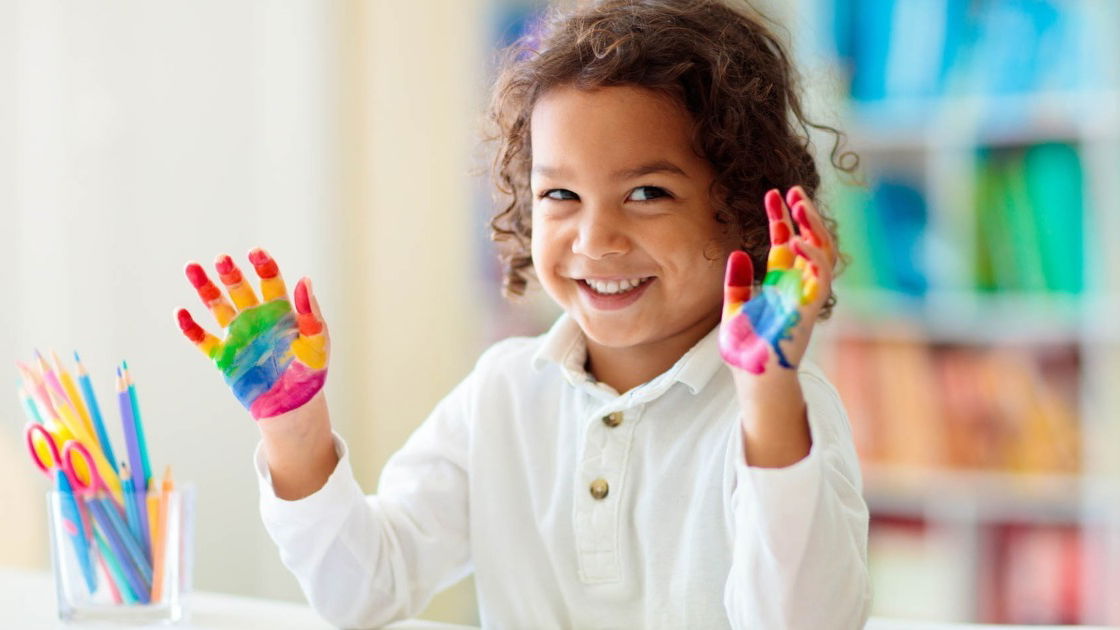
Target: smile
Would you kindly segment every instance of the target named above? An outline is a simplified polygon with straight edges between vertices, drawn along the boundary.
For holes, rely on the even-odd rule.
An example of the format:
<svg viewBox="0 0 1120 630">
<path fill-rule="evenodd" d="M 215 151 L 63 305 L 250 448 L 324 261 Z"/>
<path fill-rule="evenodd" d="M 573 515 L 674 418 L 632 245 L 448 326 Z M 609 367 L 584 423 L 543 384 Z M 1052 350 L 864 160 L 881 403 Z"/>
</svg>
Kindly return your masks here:
<svg viewBox="0 0 1120 630">
<path fill-rule="evenodd" d="M 614 281 L 602 281 L 594 279 L 585 279 L 582 281 L 597 293 L 604 295 L 611 295 L 623 293 L 633 290 L 642 284 L 652 279 L 652 277 L 637 277 L 639 278 L 625 279 Z"/>
<path fill-rule="evenodd" d="M 639 278 L 603 281 L 591 279 L 582 279 L 575 281 L 585 301 L 593 308 L 597 310 L 616 310 L 624 308 L 637 301 L 653 283 L 656 277 L 639 277 Z"/>
</svg>

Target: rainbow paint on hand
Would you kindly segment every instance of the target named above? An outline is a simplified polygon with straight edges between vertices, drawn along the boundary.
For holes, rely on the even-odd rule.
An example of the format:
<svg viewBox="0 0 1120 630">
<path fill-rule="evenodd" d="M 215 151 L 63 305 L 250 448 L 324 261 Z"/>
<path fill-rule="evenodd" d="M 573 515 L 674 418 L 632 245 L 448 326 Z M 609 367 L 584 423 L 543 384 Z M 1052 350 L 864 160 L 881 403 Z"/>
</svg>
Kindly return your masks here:
<svg viewBox="0 0 1120 630">
<path fill-rule="evenodd" d="M 754 272 L 750 256 L 741 251 L 732 252 L 728 260 L 725 279 L 725 298 L 719 341 L 721 355 L 728 364 L 754 374 L 763 374 L 772 354 L 782 368 L 795 368 L 805 344 L 795 344 L 794 331 L 806 318 L 806 312 L 820 309 L 821 287 L 825 284 L 821 277 L 822 262 L 827 263 L 831 250 L 827 241 L 827 233 L 810 218 L 807 208 L 809 202 L 799 188 L 790 189 L 787 197 L 799 228 L 799 235 L 794 238 L 792 225 L 781 196 L 776 190 L 768 191 L 764 201 L 770 225 L 771 244 L 767 264 L 767 272 L 758 291 L 753 293 Z M 787 346 L 800 345 L 800 350 L 792 357 L 783 344 Z"/>
<path fill-rule="evenodd" d="M 256 420 L 274 416 L 302 406 L 316 394 L 325 383 L 329 353 L 328 337 L 310 293 L 310 281 L 305 278 L 296 284 L 294 310 L 276 262 L 262 249 L 256 247 L 248 256 L 260 280 L 262 301 L 257 296 L 229 255 L 217 257 L 215 267 L 232 303 L 227 300 L 198 263 L 188 263 L 185 270 L 188 279 L 220 326 L 228 330 L 224 342 L 200 327 L 185 308 L 176 312 L 180 329 L 203 353 L 213 360 L 237 398 Z"/>
</svg>

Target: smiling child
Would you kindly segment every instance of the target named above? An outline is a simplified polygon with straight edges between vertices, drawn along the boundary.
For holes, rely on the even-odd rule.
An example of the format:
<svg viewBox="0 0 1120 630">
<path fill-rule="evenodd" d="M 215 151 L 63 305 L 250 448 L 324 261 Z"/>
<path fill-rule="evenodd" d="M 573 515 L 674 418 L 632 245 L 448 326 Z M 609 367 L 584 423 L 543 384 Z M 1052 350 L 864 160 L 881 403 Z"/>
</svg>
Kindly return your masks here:
<svg viewBox="0 0 1120 630">
<path fill-rule="evenodd" d="M 219 367 L 262 431 L 256 458 L 264 523 L 311 603 L 326 619 L 341 626 L 378 626 L 419 613 L 435 593 L 473 572 L 483 626 L 506 628 L 859 628 L 867 618 L 870 598 L 866 561 L 868 514 L 845 410 L 822 372 L 803 358 L 813 327 L 832 308 L 831 280 L 838 253 L 833 226 L 814 203 L 820 179 L 803 132 L 811 124 L 803 117 L 786 53 L 760 17 L 731 0 L 608 0 L 569 12 L 554 11 L 537 32 L 509 48 L 494 88 L 495 180 L 502 203 L 492 222 L 496 238 L 505 240 L 506 290 L 515 294 L 537 283 L 565 312 L 544 336 L 503 340 L 491 347 L 385 466 L 376 494 L 364 495 L 351 472 L 346 444 L 332 429 L 323 390 L 330 344 L 309 280 L 300 280 L 291 306 L 274 261 L 261 249 L 250 254 L 265 296 L 261 303 L 227 256 L 220 259 L 219 274 L 235 303 L 231 307 L 197 264 L 189 267 L 190 280 L 230 336 L 220 342 L 180 311 L 181 328 Z"/>
</svg>

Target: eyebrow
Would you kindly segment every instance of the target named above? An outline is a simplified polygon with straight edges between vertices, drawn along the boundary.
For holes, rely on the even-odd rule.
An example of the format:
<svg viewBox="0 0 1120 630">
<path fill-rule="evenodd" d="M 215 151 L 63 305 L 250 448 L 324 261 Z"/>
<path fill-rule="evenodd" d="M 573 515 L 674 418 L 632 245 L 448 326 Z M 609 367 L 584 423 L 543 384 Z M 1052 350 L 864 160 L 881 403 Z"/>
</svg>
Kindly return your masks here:
<svg viewBox="0 0 1120 630">
<path fill-rule="evenodd" d="M 630 168 L 619 170 L 611 174 L 614 179 L 630 179 L 654 173 L 669 173 L 687 177 L 686 173 L 678 166 L 667 160 L 659 160 Z M 533 166 L 533 172 L 547 177 L 561 177 L 567 174 L 567 169 L 553 167 L 545 165 Z"/>
</svg>

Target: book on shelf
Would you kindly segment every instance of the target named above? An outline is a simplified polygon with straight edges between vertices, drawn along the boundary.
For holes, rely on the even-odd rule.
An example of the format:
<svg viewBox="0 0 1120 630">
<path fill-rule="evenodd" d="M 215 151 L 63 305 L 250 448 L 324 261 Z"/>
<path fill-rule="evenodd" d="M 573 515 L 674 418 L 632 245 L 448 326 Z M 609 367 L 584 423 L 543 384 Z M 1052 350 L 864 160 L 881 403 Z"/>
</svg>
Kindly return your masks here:
<svg viewBox="0 0 1120 630">
<path fill-rule="evenodd" d="M 848 70 L 851 98 L 857 103 L 878 103 L 892 106 L 874 111 L 891 113 L 888 120 L 877 120 L 880 126 L 921 123 L 945 96 L 1019 94 L 1040 91 L 1070 91 L 1093 87 L 1092 78 L 1100 75 L 1101 62 L 1092 52 L 1098 47 L 1087 38 L 1090 10 L 1081 4 L 1054 0 L 1012 0 L 978 3 L 967 0 L 817 0 L 831 35 L 833 52 Z M 984 115 L 997 125 L 1015 124 L 1031 113 L 992 107 Z"/>
<path fill-rule="evenodd" d="M 1079 155 L 1074 147 L 1060 143 L 1045 143 L 1024 148 L 1006 149 L 982 149 L 979 156 L 975 202 L 976 234 L 975 286 L 981 291 L 1051 292 L 1077 294 L 1083 289 L 1083 243 L 1082 172 Z"/>
<path fill-rule="evenodd" d="M 922 338 L 879 340 L 852 338 L 838 339 L 826 367 L 847 408 L 858 452 L 864 464 L 927 469 L 987 470 L 1011 473 L 1074 474 L 1080 470 L 1080 436 L 1075 393 L 1079 365 L 1076 348 L 1032 349 L 1009 347 L 980 348 L 931 345 Z"/>
<path fill-rule="evenodd" d="M 990 557 L 982 564 L 981 589 L 981 617 L 985 622 L 1007 624 L 1076 624 L 1082 621 L 1082 599 L 1085 595 L 1082 564 L 1085 557 L 1082 547 L 1087 542 L 1083 533 L 1077 526 L 1045 524 L 1006 523 L 990 526 L 984 553 Z"/>
</svg>

